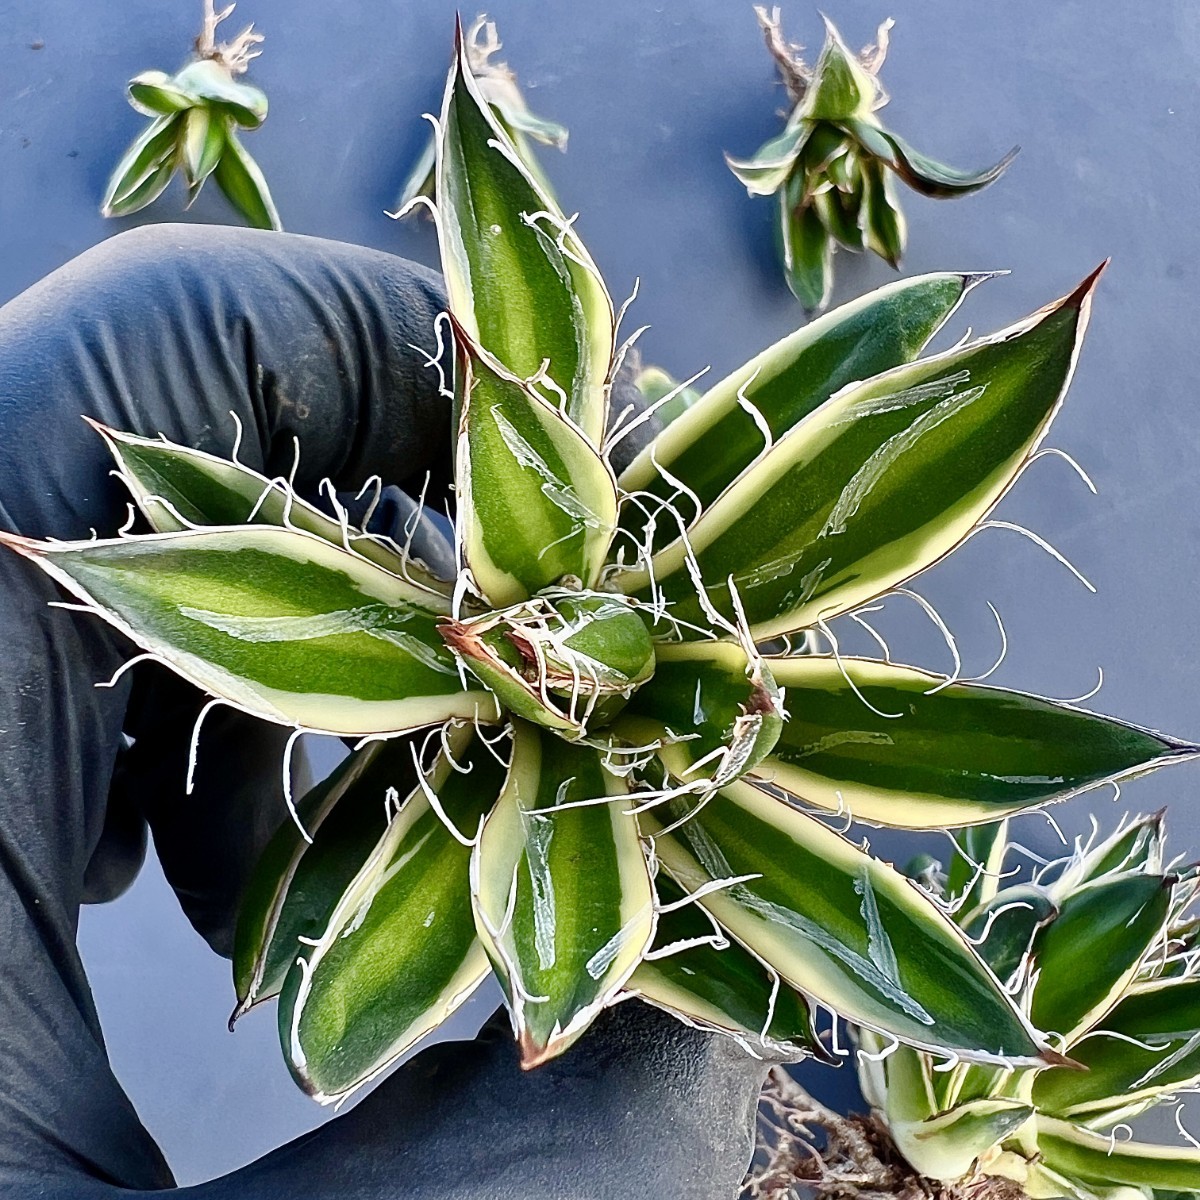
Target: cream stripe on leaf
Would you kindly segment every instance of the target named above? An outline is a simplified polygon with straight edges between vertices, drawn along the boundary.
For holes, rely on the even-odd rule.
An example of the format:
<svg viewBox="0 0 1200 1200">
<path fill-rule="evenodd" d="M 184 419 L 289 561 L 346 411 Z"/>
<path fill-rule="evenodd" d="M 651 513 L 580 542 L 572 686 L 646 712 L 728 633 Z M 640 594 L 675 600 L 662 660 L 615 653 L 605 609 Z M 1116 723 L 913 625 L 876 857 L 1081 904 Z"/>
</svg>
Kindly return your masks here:
<svg viewBox="0 0 1200 1200">
<path fill-rule="evenodd" d="M 809 804 L 875 824 L 921 829 L 980 824 L 1196 756 L 1196 746 L 1064 704 L 980 684 L 953 683 L 919 669 L 872 660 L 812 655 L 765 659 L 766 665 L 785 694 L 790 715 L 770 756 L 755 769 L 757 779 L 782 787 Z"/>
<path fill-rule="evenodd" d="M 662 956 L 642 960 L 624 989 L 696 1026 L 732 1036 L 760 1057 L 798 1060 L 811 1055 L 832 1060 L 818 1038 L 810 1009 L 803 996 L 735 941 L 713 944 L 716 935 L 711 919 L 693 902 L 659 914 L 654 950 Z M 654 883 L 662 905 L 679 905 L 687 895 L 664 873 Z"/>
<path fill-rule="evenodd" d="M 908 880 L 811 817 L 743 782 L 731 784 L 706 802 L 678 799 L 668 805 L 671 821 L 683 820 L 675 831 L 658 837 L 667 816 L 654 809 L 640 818 L 663 867 L 690 893 L 710 882 L 751 875 L 758 877 L 710 892 L 698 900 L 725 929 L 795 988 L 855 1023 L 921 1048 L 978 1061 L 1028 1061 L 1054 1057 L 950 919 Z"/>
<path fill-rule="evenodd" d="M 616 485 L 608 466 L 587 439 L 535 385 L 521 381 L 456 325 L 457 363 L 456 392 L 460 401 L 456 467 L 460 532 L 466 562 L 479 589 L 495 608 L 515 604 L 568 576 L 589 587 L 598 581 L 616 524 Z"/>
<path fill-rule="evenodd" d="M 591 257 L 551 196 L 533 179 L 482 96 L 470 70 L 460 27 L 454 64 L 446 88 L 437 141 L 436 189 L 441 260 L 452 312 L 463 328 L 513 374 L 528 379 L 545 368 L 571 419 L 597 447 L 604 433 L 607 398 L 606 384 L 612 358 L 614 329 L 611 300 Z"/>
<path fill-rule="evenodd" d="M 988 276 L 938 273 L 895 282 L 813 320 L 765 350 L 705 392 L 699 401 L 665 428 L 621 475 L 620 484 L 625 491 L 644 490 L 668 500 L 677 490 L 662 474 L 661 467 L 693 490 L 706 507 L 712 503 L 765 448 L 764 432 L 753 414 L 757 411 L 774 441 L 845 386 L 914 359 L 974 285 Z M 695 515 L 687 501 L 679 500 L 689 519 Z M 677 533 L 667 522 L 664 533 Z"/>
<path fill-rule="evenodd" d="M 469 886 L 469 849 L 461 839 L 473 837 L 503 783 L 503 771 L 491 752 L 468 726 L 453 730 L 432 769 L 391 816 L 388 827 L 338 901 L 312 947 L 302 947 L 286 978 L 279 1005 L 280 1039 L 292 1073 L 303 1088 L 323 1103 L 335 1102 L 379 1073 L 455 1012 L 489 973 L 489 961 L 475 934 Z M 375 797 L 381 811 L 388 796 Z M 436 794 L 440 815 L 428 796 Z"/>
<path fill-rule="evenodd" d="M 438 723 L 452 717 L 497 721 L 500 710 L 490 693 L 465 688 L 453 657 L 437 633 L 438 616 L 410 602 L 411 586 L 379 567 L 307 533 L 267 526 L 155 534 L 131 539 L 39 543 L 5 534 L 1 540 L 32 560 L 99 615 L 193 683 L 234 706 L 273 722 L 342 735 L 388 734 Z"/>
<path fill-rule="evenodd" d="M 1043 438 L 1067 388 L 1089 312 L 1095 274 L 1065 298 L 997 335 L 887 372 L 844 389 L 799 423 L 715 502 L 691 529 L 689 539 L 710 604 L 728 620 L 736 615 L 729 580 L 739 594 L 755 637 L 764 639 L 802 629 L 860 606 L 937 562 L 965 540 L 1010 487 Z M 681 540 L 655 555 L 652 564 L 618 576 L 618 584 L 628 593 L 649 597 L 655 589 L 678 619 L 703 625 L 707 619 L 688 566 L 688 547 Z"/>
<path fill-rule="evenodd" d="M 238 1002 L 231 1024 L 252 1006 L 277 994 L 301 947 L 300 937 L 314 938 L 322 932 L 332 910 L 385 831 L 390 809 L 386 802 L 390 790 L 407 797 L 415 782 L 415 766 L 409 742 L 404 739 L 369 742 L 355 750 L 296 804 L 296 819 L 284 821 L 260 856 L 240 901 L 233 957 L 233 973 Z"/>
<path fill-rule="evenodd" d="M 622 781 L 604 768 L 599 750 L 566 742 L 521 721 L 514 721 L 512 761 L 505 787 L 485 825 L 471 864 L 477 928 L 503 987 L 526 1070 L 561 1054 L 580 1037 L 626 982 L 654 937 L 655 906 L 647 862 Z"/>
<path fill-rule="evenodd" d="M 1159 1145 L 1114 1139 L 1107 1134 L 1097 1134 L 1065 1121 L 1040 1116 L 1037 1121 L 1037 1145 L 1047 1167 L 1060 1174 L 1095 1185 L 1160 1189 L 1158 1195 L 1194 1195 L 1200 1182 L 1200 1149 L 1175 1145 Z"/>
<path fill-rule="evenodd" d="M 438 612 L 449 612 L 449 604 L 442 598 L 451 585 L 433 576 L 422 561 L 352 527 L 346 527 L 300 497 L 283 481 L 270 479 L 244 465 L 161 439 L 146 438 L 111 429 L 92 421 L 119 465 L 121 477 L 153 528 L 159 532 L 178 532 L 193 526 L 237 526 L 252 520 L 256 524 L 297 528 L 359 554 L 412 584 L 410 600 Z"/>
</svg>

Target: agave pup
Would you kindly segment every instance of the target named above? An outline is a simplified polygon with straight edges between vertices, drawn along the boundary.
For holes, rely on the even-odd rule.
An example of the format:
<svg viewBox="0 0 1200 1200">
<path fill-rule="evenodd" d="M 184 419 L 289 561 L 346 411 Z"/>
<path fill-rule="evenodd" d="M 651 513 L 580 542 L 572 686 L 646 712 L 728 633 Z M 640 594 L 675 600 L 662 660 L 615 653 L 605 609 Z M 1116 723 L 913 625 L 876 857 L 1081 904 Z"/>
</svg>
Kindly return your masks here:
<svg viewBox="0 0 1200 1200">
<path fill-rule="evenodd" d="M 196 43 L 196 57 L 173 76 L 158 70 L 142 72 L 128 83 L 128 103 L 150 120 L 124 154 L 110 178 L 101 209 L 103 216 L 125 216 L 145 208 L 161 195 L 177 171 L 182 172 L 188 189 L 189 208 L 210 176 L 246 222 L 257 228 L 281 229 L 281 224 L 263 172 L 242 144 L 238 130 L 256 130 L 267 117 L 268 103 L 264 92 L 239 78 L 261 52 L 262 35 L 249 26 L 230 43 L 216 43 L 216 27 L 233 13 L 234 4 L 216 12 L 212 0 L 205 0 L 205 26 Z"/>
<path fill-rule="evenodd" d="M 437 225 L 449 310 L 437 330 L 452 351 L 457 577 L 440 580 L 402 545 L 369 536 L 241 465 L 160 441 L 102 429 L 137 504 L 158 532 L 71 544 L 4 538 L 81 602 L 219 701 L 295 729 L 351 738 L 357 748 L 275 837 L 244 900 L 235 964 L 238 1011 L 278 994 L 282 1048 L 299 1083 L 323 1102 L 339 1099 L 413 1047 L 495 972 L 527 1067 L 564 1052 L 606 1006 L 636 996 L 765 1057 L 800 1057 L 814 1047 L 811 1022 L 819 1006 L 933 1055 L 1002 1066 L 1059 1062 L 1059 1054 L 946 911 L 929 895 L 820 818 L 833 813 L 911 829 L 983 823 L 1194 755 L 1196 747 L 1067 705 L 839 652 L 835 623 L 928 568 L 976 532 L 1039 448 L 1067 389 L 1087 320 L 1095 277 L 1002 332 L 922 359 L 923 347 L 983 276 L 942 273 L 897 282 L 791 334 L 714 386 L 617 474 L 612 455 L 647 414 L 609 413 L 611 383 L 623 357 L 609 294 L 577 231 L 527 168 L 480 89 L 460 35 L 436 131 Z M 776 653 L 802 634 L 819 638 L 827 653 Z"/>
<path fill-rule="evenodd" d="M 1179 1098 L 1200 1088 L 1200 946 L 1194 903 L 1199 878 L 1196 866 L 1166 861 L 1161 815 L 1134 821 L 1040 870 L 1031 882 L 1012 882 L 1006 825 L 980 827 L 960 835 L 961 854 L 935 886 L 961 927 L 1033 1022 L 1050 1033 L 1054 1047 L 1072 1059 L 1072 1067 L 996 1069 L 965 1064 L 943 1072 L 929 1055 L 898 1046 L 889 1054 L 887 1040 L 864 1031 L 858 1070 L 864 1093 L 908 1162 L 922 1175 L 979 1196 L 1004 1195 L 1002 1181 L 1012 1181 L 1035 1200 L 1105 1197 L 1184 1197 L 1200 1195 L 1200 1146 L 1182 1124 Z M 1158 1106 L 1171 1106 L 1187 1144 L 1150 1144 L 1134 1137 L 1127 1123 Z"/>
<path fill-rule="evenodd" d="M 882 125 L 876 114 L 889 100 L 877 77 L 887 53 L 891 19 L 880 27 L 876 42 L 855 56 L 826 17 L 826 41 L 814 68 L 801 58 L 803 47 L 789 44 L 782 35 L 778 9 L 754 8 L 791 103 L 785 128 L 746 160 L 726 155 L 728 166 L 752 195 L 778 197 L 777 234 L 787 285 L 808 311 L 822 311 L 828 303 L 833 285 L 833 256 L 837 245 L 856 252 L 870 249 L 898 268 L 906 240 L 906 225 L 896 190 L 897 178 L 923 195 L 940 198 L 964 195 L 984 187 L 1000 175 L 1016 153 L 1015 149 L 992 167 L 976 172 L 963 172 L 922 155 Z"/>
</svg>

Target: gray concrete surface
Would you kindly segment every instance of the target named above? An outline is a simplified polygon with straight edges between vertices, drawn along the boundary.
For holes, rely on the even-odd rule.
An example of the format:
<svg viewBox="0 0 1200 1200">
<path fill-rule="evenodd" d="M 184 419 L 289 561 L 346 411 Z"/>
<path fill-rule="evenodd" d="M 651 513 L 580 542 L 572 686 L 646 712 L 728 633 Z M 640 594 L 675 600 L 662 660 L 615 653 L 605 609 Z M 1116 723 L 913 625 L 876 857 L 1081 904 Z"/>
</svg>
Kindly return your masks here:
<svg viewBox="0 0 1200 1200">
<path fill-rule="evenodd" d="M 1200 738 L 1195 683 L 1200 617 L 1194 598 L 1200 541 L 1195 323 L 1200 290 L 1196 198 L 1200 191 L 1200 10 L 1189 0 L 1134 6 L 1114 0 L 1010 0 L 1004 5 L 833 1 L 826 7 L 852 43 L 864 42 L 884 15 L 898 18 L 885 80 L 894 97 L 889 123 L 923 150 L 965 167 L 991 161 L 1015 142 L 1024 150 L 1005 178 L 977 198 L 941 203 L 908 197 L 911 245 L 905 270 L 1010 268 L 1013 274 L 976 292 L 956 324 L 987 332 L 1061 294 L 1104 257 L 1112 255 L 1074 387 L 1053 439 L 1087 466 L 1100 490 L 1093 498 L 1062 462 L 1039 461 L 1004 505 L 1003 517 L 1037 528 L 1084 570 L 1099 590 L 1089 595 L 1060 566 L 1011 533 L 984 533 L 921 584 L 959 637 L 969 671 L 989 666 L 997 643 L 985 598 L 1002 611 L 1012 644 L 998 681 L 1061 698 L 1088 691 L 1103 664 L 1104 687 L 1092 706 L 1180 734 Z M 642 278 L 634 320 L 652 323 L 643 350 L 675 373 L 729 369 L 803 320 L 773 266 L 768 203 L 749 200 L 722 164 L 721 151 L 750 152 L 776 127 L 777 90 L 749 8 L 742 0 L 610 0 L 603 5 L 497 0 L 490 7 L 534 106 L 572 128 L 569 154 L 545 153 L 545 166 L 617 295 Z M 379 246 L 430 263 L 437 255 L 428 223 L 395 224 L 383 216 L 425 134 L 418 115 L 436 105 L 451 40 L 452 0 L 319 3 L 315 0 L 242 0 L 237 18 L 256 21 L 268 40 L 252 77 L 270 93 L 271 117 L 247 142 L 269 176 L 288 229 Z M 85 913 L 81 938 L 117 1069 L 183 1182 L 202 1179 L 249 1160 L 325 1116 L 291 1087 L 277 1053 L 272 1017 L 255 1013 L 230 1037 L 228 971 L 186 926 L 153 864 L 120 903 Z M 122 98 L 123 81 L 138 70 L 180 63 L 198 24 L 200 0 L 127 0 L 119 6 L 63 0 L 0 0 L 0 301 L 125 224 L 103 222 L 96 210 L 108 171 L 139 123 Z M 1170 804 L 1176 849 L 1200 853 L 1197 769 L 1187 767 L 1126 787 L 1121 806 L 1135 812 Z M 948 657 L 923 621 L 894 600 L 884 621 L 902 657 L 936 666 Z M 836 298 L 848 298 L 893 277 L 878 259 L 842 259 Z M 228 212 L 213 194 L 184 218 L 175 188 L 140 220 L 225 221 Z M 813 7 L 793 2 L 785 12 L 792 36 L 817 41 L 821 25 Z M 808 1083 L 830 1099 L 849 1094 L 849 1076 L 808 1070 Z M 1069 836 L 1085 828 L 1089 804 L 1078 800 L 1054 813 Z M 1023 821 L 1027 842 L 1044 853 L 1057 839 L 1043 817 Z M 878 835 L 876 847 L 903 857 L 915 840 Z M 1118 811 L 1105 794 L 1089 806 L 1107 820 Z"/>
</svg>

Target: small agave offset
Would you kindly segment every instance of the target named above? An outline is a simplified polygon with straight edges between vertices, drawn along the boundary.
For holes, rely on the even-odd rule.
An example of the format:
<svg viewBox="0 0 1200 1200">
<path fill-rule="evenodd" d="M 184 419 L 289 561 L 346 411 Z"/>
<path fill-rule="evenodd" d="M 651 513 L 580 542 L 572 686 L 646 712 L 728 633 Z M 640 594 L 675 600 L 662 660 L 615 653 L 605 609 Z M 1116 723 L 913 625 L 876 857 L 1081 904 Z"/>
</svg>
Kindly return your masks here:
<svg viewBox="0 0 1200 1200">
<path fill-rule="evenodd" d="M 377 1074 L 447 1018 L 492 971 L 501 984 L 525 1066 L 564 1052 L 608 1005 L 635 996 L 769 1058 L 826 1053 L 812 1033 L 818 1007 L 938 1057 L 1020 1067 L 1061 1061 L 1058 1052 L 937 900 L 820 819 L 835 814 L 912 829 L 981 824 L 1195 755 L 1197 747 L 1072 706 L 838 651 L 834 622 L 909 581 L 975 533 L 1038 451 L 1067 387 L 1087 320 L 1094 279 L 1002 332 L 922 359 L 917 356 L 982 276 L 944 273 L 900 281 L 807 325 L 716 384 L 616 475 L 611 453 L 642 418 L 607 410 L 622 357 L 610 295 L 574 228 L 526 168 L 478 87 L 461 35 L 436 130 L 436 218 L 450 309 L 438 329 L 452 341 L 458 577 L 441 581 L 401 546 L 362 533 L 243 466 L 165 442 L 102 429 L 152 534 L 67 544 L 4 538 L 108 622 L 220 701 L 286 726 L 358 740 L 356 751 L 306 798 L 267 850 L 243 904 L 235 962 L 238 1012 L 277 994 L 282 1048 L 299 1083 L 320 1101 L 335 1101 Z M 822 637 L 830 653 L 779 653 L 798 634 Z"/>
<path fill-rule="evenodd" d="M 954 909 L 956 921 L 1028 1016 L 1073 1063 L 1072 1068 L 1001 1069 L 964 1063 L 947 1072 L 929 1055 L 900 1046 L 888 1053 L 887 1039 L 863 1031 L 858 1070 L 864 1093 L 910 1164 L 926 1178 L 983 1189 L 988 1181 L 1011 1179 L 1033 1200 L 1150 1197 L 1175 1200 L 1200 1195 L 1200 1145 L 1157 1145 L 1134 1139 L 1127 1123 L 1200 1088 L 1200 923 L 1192 908 L 1200 882 L 1197 866 L 1167 862 L 1161 816 L 1140 819 L 1040 870 L 1031 882 L 1007 883 L 1010 847 L 1005 824 L 977 827 L 958 835 L 962 852 L 946 877 L 933 877 L 936 893 Z"/>
<path fill-rule="evenodd" d="M 101 207 L 102 216 L 113 217 L 130 215 L 152 204 L 165 190 L 177 171 L 181 171 L 187 185 L 189 208 L 210 176 L 239 213 L 254 227 L 279 230 L 282 226 L 264 175 L 242 143 L 238 130 L 256 130 L 267 117 L 268 103 L 264 92 L 238 78 L 259 54 L 262 37 L 249 26 L 229 44 L 215 42 L 216 27 L 233 13 L 233 3 L 217 13 L 211 0 L 206 0 L 204 29 L 196 43 L 197 57 L 172 76 L 160 70 L 143 71 L 128 83 L 128 100 L 133 108 L 151 119 L 125 152 L 110 178 Z"/>
<path fill-rule="evenodd" d="M 833 285 L 833 256 L 837 245 L 856 252 L 870 249 L 898 268 L 906 240 L 906 224 L 895 189 L 897 177 L 922 195 L 947 199 L 976 191 L 998 178 L 1016 153 L 1015 149 L 993 167 L 977 172 L 963 172 L 921 154 L 881 124 L 876 114 L 889 100 L 877 77 L 887 53 L 891 19 L 880 27 L 876 43 L 854 56 L 827 18 L 825 44 L 814 68 L 801 58 L 803 47 L 789 44 L 781 33 L 779 10 L 756 6 L 755 11 L 792 106 L 784 129 L 746 160 L 726 155 L 728 165 L 752 196 L 778 195 L 777 237 L 788 286 L 808 311 L 822 311 L 828 304 Z"/>
</svg>

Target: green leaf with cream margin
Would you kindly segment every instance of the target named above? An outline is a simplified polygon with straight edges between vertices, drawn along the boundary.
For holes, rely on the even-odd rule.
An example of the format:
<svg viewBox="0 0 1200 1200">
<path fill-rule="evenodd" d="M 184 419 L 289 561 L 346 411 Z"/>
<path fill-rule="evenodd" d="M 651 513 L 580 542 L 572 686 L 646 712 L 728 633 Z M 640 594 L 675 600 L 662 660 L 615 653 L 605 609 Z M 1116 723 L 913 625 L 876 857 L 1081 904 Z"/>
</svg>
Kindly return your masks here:
<svg viewBox="0 0 1200 1200">
<path fill-rule="evenodd" d="M 735 780 L 758 765 L 776 744 L 784 727 L 784 698 L 765 660 L 733 642 L 659 643 L 654 676 L 635 693 L 614 727 L 618 735 L 633 745 L 651 745 L 661 741 L 676 748 L 677 756 L 686 756 L 688 770 L 681 772 L 680 781 L 689 784 L 706 778 L 716 787 Z"/>
<path fill-rule="evenodd" d="M 1174 1189 L 1194 1195 L 1200 1178 L 1200 1148 L 1174 1146 L 1115 1140 L 1107 1134 L 1097 1134 L 1056 1118 L 1038 1117 L 1036 1124 L 1037 1134 L 1036 1143 L 1046 1167 L 1055 1172 L 1110 1188 L 1122 1185 L 1137 1188 Z"/>
<path fill-rule="evenodd" d="M 119 476 L 156 532 L 176 532 L 199 525 L 227 527 L 251 523 L 300 529 L 360 555 L 418 587 L 442 595 L 449 595 L 450 584 L 435 577 L 410 550 L 406 555 L 385 540 L 333 519 L 295 494 L 285 478 L 270 478 L 240 463 L 167 441 L 117 431 L 87 417 L 83 418 L 102 436 L 118 465 Z"/>
<path fill-rule="evenodd" d="M 204 690 L 236 708 L 277 723 L 320 732 L 349 736 L 401 732 L 453 719 L 497 721 L 501 713 L 491 694 L 464 686 L 453 657 L 436 631 L 439 616 L 424 606 L 430 597 L 390 573 L 313 535 L 289 529 L 250 527 L 151 535 L 128 539 L 42 543 L 4 534 L 0 540 L 25 556 L 143 649 Z"/>
<path fill-rule="evenodd" d="M 448 1018 L 490 973 L 489 961 L 475 933 L 469 882 L 470 842 L 503 784 L 503 767 L 468 725 L 451 732 L 432 769 L 402 803 L 393 790 L 391 800 L 397 807 L 385 832 L 335 906 L 313 946 L 291 967 L 280 998 L 279 1030 L 288 1064 L 300 1085 L 323 1104 L 337 1101 L 373 1078 Z"/>
<path fill-rule="evenodd" d="M 616 582 L 628 593 L 665 600 L 675 617 L 700 624 L 705 616 L 692 574 L 704 579 L 708 602 L 728 619 L 736 612 L 728 583 L 735 585 L 756 638 L 764 639 L 806 628 L 861 606 L 939 561 L 970 536 L 1009 489 L 1043 439 L 1067 389 L 1087 321 L 1097 271 L 1068 296 L 998 334 L 848 386 L 798 424 L 735 483 L 693 524 L 688 537 L 657 553 L 649 565 L 617 575 Z"/>
<path fill-rule="evenodd" d="M 457 35 L 455 64 L 448 79 L 437 138 L 437 222 L 442 265 L 452 314 L 470 335 L 513 374 L 526 380 L 544 370 L 570 419 L 598 446 L 604 434 L 608 378 L 614 350 L 613 306 L 595 264 L 555 202 L 524 166 L 472 78 L 460 25 Z"/>
<path fill-rule="evenodd" d="M 1065 704 L 981 684 L 955 683 L 915 668 L 866 659 L 813 655 L 766 659 L 764 665 L 787 695 L 790 715 L 770 755 L 753 770 L 756 777 L 800 797 L 805 803 L 875 824 L 915 829 L 981 824 L 1197 756 L 1198 747 Z"/>
<path fill-rule="evenodd" d="M 911 882 L 811 817 L 741 781 L 702 801 L 671 800 L 669 815 L 683 823 L 664 836 L 662 820 L 654 809 L 639 818 L 663 867 L 690 893 L 715 881 L 754 877 L 702 895 L 698 900 L 734 938 L 772 966 L 787 983 L 856 1024 L 918 1047 L 974 1061 L 1019 1062 L 1058 1061 L 950 919 Z M 670 766 L 674 747 L 659 752 Z"/>
<path fill-rule="evenodd" d="M 777 974 L 738 943 L 716 936 L 712 920 L 664 873 L 654 880 L 660 904 L 655 945 L 629 978 L 625 991 L 671 1013 L 695 1027 L 732 1036 L 754 1057 L 797 1061 L 811 1054 L 828 1062 L 836 1061 L 819 1040 L 808 1003 L 796 989 L 782 982 Z"/>
<path fill-rule="evenodd" d="M 466 563 L 480 591 L 496 609 L 517 603 L 566 577 L 574 577 L 587 589 L 598 581 L 616 525 L 617 493 L 612 471 L 582 431 L 539 391 L 537 384 L 519 379 L 456 325 L 457 368 L 456 373 L 459 419 L 456 466 L 459 535 Z"/>
<path fill-rule="evenodd" d="M 1033 1084 L 1032 1098 L 1041 1111 L 1105 1129 L 1167 1096 L 1200 1088 L 1200 978 L 1162 980 L 1133 990 L 1105 1017 L 1099 1030 L 1072 1048 L 1072 1055 L 1087 1071 L 1052 1071 L 1040 1073 Z"/>
<path fill-rule="evenodd" d="M 645 492 L 681 504 L 679 482 L 685 485 L 706 508 L 763 452 L 769 439 L 772 444 L 842 388 L 914 359 L 956 310 L 968 292 L 990 274 L 937 273 L 897 281 L 815 319 L 765 350 L 706 391 L 698 402 L 665 428 L 622 474 L 619 482 L 624 492 Z M 679 531 L 662 523 L 672 539 Z M 626 514 L 633 518 L 635 506 L 626 505 Z"/>
<path fill-rule="evenodd" d="M 654 939 L 656 906 L 647 861 L 623 782 L 604 768 L 599 750 L 570 744 L 514 719 L 512 764 L 501 797 L 487 819 L 470 864 L 477 928 L 504 989 L 525 1070 L 559 1055 L 584 1033 L 602 1009 L 613 1001 Z"/>
<path fill-rule="evenodd" d="M 233 977 L 238 1003 L 231 1018 L 230 1027 L 253 1005 L 277 995 L 301 947 L 300 939 L 318 937 L 339 899 L 373 850 L 386 828 L 391 809 L 384 802 L 389 788 L 408 796 L 417 777 L 409 741 L 389 738 L 360 745 L 295 804 L 295 819 L 283 822 L 260 855 L 239 904 L 233 959 Z"/>
</svg>

